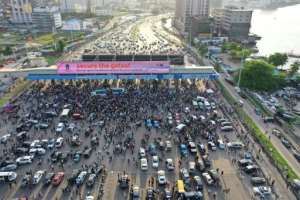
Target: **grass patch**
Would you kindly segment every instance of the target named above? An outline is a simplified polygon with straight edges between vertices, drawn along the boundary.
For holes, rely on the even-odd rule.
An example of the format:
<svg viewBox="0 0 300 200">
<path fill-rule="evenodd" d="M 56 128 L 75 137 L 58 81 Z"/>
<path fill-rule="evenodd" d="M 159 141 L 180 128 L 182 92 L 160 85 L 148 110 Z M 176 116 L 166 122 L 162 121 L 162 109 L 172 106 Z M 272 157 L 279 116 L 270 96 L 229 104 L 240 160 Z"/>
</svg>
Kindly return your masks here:
<svg viewBox="0 0 300 200">
<path fill-rule="evenodd" d="M 242 108 L 236 107 L 236 111 L 239 116 L 245 123 L 249 131 L 260 144 L 263 149 L 266 153 L 271 159 L 276 167 L 277 167 L 279 171 L 284 177 L 288 177 L 287 181 L 291 181 L 293 179 L 298 179 L 299 177 L 289 165 L 287 161 L 273 145 L 266 135 L 261 130 L 251 118 Z M 222 84 L 221 82 L 217 81 L 217 83 L 222 93 L 227 100 L 227 101 L 233 105 L 237 102 L 236 101 Z"/>
<path fill-rule="evenodd" d="M 2 97 L 0 99 L 0 107 L 2 107 L 7 103 L 14 97 L 15 97 L 21 93 L 23 91 L 28 88 L 31 84 L 31 82 L 26 80 L 21 80 L 23 81 L 18 81 L 12 89 Z"/>
<path fill-rule="evenodd" d="M 56 56 L 45 56 L 45 58 L 48 63 L 48 65 L 55 65 L 57 60 L 61 57 L 58 55 Z"/>
<path fill-rule="evenodd" d="M 51 33 L 43 35 L 37 37 L 37 38 L 34 39 L 34 42 L 37 43 L 44 45 L 47 45 L 53 43 L 54 39 L 54 35 Z"/>
</svg>

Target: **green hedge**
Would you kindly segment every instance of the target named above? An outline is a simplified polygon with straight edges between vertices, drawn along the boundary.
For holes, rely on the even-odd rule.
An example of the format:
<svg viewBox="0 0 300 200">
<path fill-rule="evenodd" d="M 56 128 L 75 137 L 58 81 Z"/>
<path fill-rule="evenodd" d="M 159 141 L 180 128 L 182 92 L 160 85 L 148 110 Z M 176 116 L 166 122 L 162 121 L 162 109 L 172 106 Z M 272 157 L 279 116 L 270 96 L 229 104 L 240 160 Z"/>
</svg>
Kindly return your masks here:
<svg viewBox="0 0 300 200">
<path fill-rule="evenodd" d="M 276 166 L 281 174 L 285 171 L 288 176 L 288 181 L 290 181 L 293 179 L 299 179 L 298 175 L 295 173 L 286 160 L 273 145 L 269 139 L 268 138 L 266 134 L 264 134 L 256 124 L 242 108 L 236 106 L 236 110 L 239 116 L 244 122 L 251 133 L 258 141 L 268 156 L 272 159 Z M 222 93 L 229 103 L 234 104 L 236 103 L 236 101 L 222 84 L 221 82 L 217 81 L 217 83 Z"/>
</svg>

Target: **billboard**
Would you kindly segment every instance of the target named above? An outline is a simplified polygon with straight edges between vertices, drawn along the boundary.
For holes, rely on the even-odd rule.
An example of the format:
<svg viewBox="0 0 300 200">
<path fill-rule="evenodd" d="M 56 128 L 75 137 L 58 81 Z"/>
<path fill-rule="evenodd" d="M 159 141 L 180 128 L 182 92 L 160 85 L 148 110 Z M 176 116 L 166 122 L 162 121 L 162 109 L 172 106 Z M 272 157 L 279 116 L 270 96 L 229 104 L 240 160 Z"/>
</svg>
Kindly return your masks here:
<svg viewBox="0 0 300 200">
<path fill-rule="evenodd" d="M 87 62 L 79 61 L 74 62 L 61 62 L 57 64 L 57 73 L 60 74 L 153 74 L 151 73 L 160 74 L 169 73 L 170 67 L 169 61 L 115 61 L 111 62 L 99 61 L 91 61 Z"/>
</svg>

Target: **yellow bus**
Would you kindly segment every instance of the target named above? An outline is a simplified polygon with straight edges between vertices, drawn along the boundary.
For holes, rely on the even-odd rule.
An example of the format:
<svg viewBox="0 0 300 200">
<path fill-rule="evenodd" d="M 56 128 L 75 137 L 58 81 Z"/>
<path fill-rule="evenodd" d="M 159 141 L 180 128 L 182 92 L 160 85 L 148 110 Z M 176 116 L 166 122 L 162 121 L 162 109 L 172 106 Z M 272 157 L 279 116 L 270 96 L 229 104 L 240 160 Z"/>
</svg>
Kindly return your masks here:
<svg viewBox="0 0 300 200">
<path fill-rule="evenodd" d="M 177 180 L 177 189 L 179 194 L 183 194 L 185 191 L 184 187 L 184 183 L 183 180 Z"/>
</svg>

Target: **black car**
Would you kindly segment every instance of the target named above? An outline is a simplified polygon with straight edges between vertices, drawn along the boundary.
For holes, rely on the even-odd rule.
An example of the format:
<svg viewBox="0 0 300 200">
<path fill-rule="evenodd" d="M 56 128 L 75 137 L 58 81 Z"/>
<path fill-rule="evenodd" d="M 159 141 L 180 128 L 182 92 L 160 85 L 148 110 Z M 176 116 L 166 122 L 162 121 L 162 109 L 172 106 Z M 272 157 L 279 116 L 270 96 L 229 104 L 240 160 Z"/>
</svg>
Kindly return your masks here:
<svg viewBox="0 0 300 200">
<path fill-rule="evenodd" d="M 147 188 L 147 191 L 146 200 L 154 200 L 155 198 L 155 194 L 153 193 L 155 193 L 153 188 L 152 187 L 148 187 L 150 188 Z"/>
<path fill-rule="evenodd" d="M 208 167 L 208 169 L 211 165 L 211 161 L 208 156 L 209 155 L 203 155 L 202 157 L 205 167 Z"/>
<path fill-rule="evenodd" d="M 44 183 L 44 185 L 50 185 L 50 183 L 51 183 L 53 178 L 55 174 L 51 172 L 49 173 L 45 176 Z"/>
<path fill-rule="evenodd" d="M 96 174 L 92 174 L 94 173 L 90 174 L 86 183 L 88 187 L 93 187 L 94 184 L 96 179 Z"/>
<path fill-rule="evenodd" d="M 89 158 L 92 152 L 92 148 L 88 148 L 84 150 L 83 155 L 85 158 Z"/>
<path fill-rule="evenodd" d="M 283 138 L 281 138 L 281 141 L 284 146 L 289 149 L 290 147 L 291 149 L 291 145 L 287 139 Z"/>
<path fill-rule="evenodd" d="M 29 152 L 29 148 L 22 147 L 17 147 L 19 148 L 16 148 L 15 153 L 17 156 L 18 154 L 18 156 L 27 154 Z"/>
<path fill-rule="evenodd" d="M 5 167 L 9 165 L 15 164 L 15 162 L 11 160 L 5 160 L 1 162 L 0 165 L 1 169 L 3 167 Z"/>
<path fill-rule="evenodd" d="M 75 184 L 77 176 L 78 176 L 81 171 L 82 170 L 76 169 L 75 168 L 72 172 L 72 173 L 69 179 L 68 180 L 69 183 L 71 184 Z"/>
</svg>

